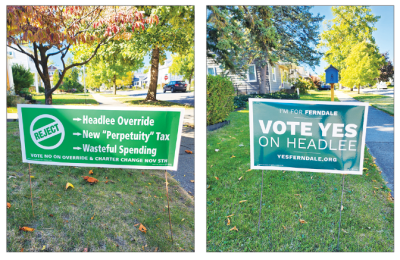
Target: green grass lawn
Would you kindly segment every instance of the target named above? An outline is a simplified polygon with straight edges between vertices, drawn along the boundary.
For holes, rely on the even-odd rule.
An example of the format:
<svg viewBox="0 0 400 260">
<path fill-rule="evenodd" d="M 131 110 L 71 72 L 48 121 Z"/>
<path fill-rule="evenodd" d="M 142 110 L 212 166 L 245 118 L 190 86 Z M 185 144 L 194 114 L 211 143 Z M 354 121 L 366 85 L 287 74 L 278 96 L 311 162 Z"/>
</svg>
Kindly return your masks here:
<svg viewBox="0 0 400 260">
<path fill-rule="evenodd" d="M 74 105 L 93 104 L 98 104 L 96 100 L 94 100 L 91 94 L 85 94 L 81 93 L 83 94 L 54 94 L 52 95 L 52 99 L 53 105 Z M 34 94 L 33 99 L 38 101 L 42 103 L 40 104 L 45 104 L 45 96 L 43 95 L 35 95 Z"/>
<path fill-rule="evenodd" d="M 193 108 L 193 106 L 190 106 L 182 104 L 166 101 L 159 100 L 157 101 L 146 101 L 142 99 L 144 98 L 118 98 L 117 100 L 121 102 L 125 103 L 130 106 L 134 106 L 151 107 L 178 107 L 189 108 Z"/>
<path fill-rule="evenodd" d="M 7 113 L 17 113 L 17 108 L 15 107 L 7 107 Z"/>
<path fill-rule="evenodd" d="M 337 251 L 338 226 L 340 210 L 342 175 L 338 174 L 282 171 L 264 171 L 264 178 L 260 235 L 257 234 L 259 212 L 261 177 L 261 170 L 250 170 L 249 110 L 240 110 L 229 115 L 230 124 L 207 134 L 207 251 L 217 252 L 222 251 L 236 252 L 249 251 L 318 252 L 330 252 Z M 364 167 L 368 169 L 361 175 L 346 175 L 345 180 L 340 242 L 340 251 L 355 252 L 394 251 L 394 204 L 389 192 L 372 157 L 366 149 Z M 308 97 L 314 100 L 326 100 L 324 92 L 314 91 Z M 226 225 L 230 214 L 230 225 Z M 235 226 L 239 231 L 230 230 Z M 306 222 L 300 223 L 300 219 Z"/>
<path fill-rule="evenodd" d="M 356 91 L 344 91 L 344 92 L 358 101 L 367 102 L 372 106 L 391 115 L 394 115 L 394 98 L 381 95 L 362 93 L 358 94 L 358 92 Z"/>
<path fill-rule="evenodd" d="M 192 198 L 180 188 L 179 183 L 169 176 L 169 193 L 173 234 L 173 244 L 170 238 L 168 213 L 166 197 L 164 171 L 146 170 L 93 168 L 58 166 L 31 164 L 32 186 L 34 209 L 34 218 L 32 214 L 28 172 L 28 164 L 21 162 L 21 151 L 18 122 L 8 122 L 7 127 L 7 202 L 11 203 L 11 208 L 7 209 L 7 252 L 56 251 L 77 251 L 82 252 L 86 248 L 90 251 L 194 251 L 194 203 Z M 94 171 L 93 175 L 88 175 L 100 180 L 94 186 L 84 182 L 82 176 L 87 176 L 90 169 Z M 23 226 L 34 228 L 33 232 L 18 231 Z M 139 232 L 139 222 L 147 228 L 147 233 Z M 73 184 L 74 188 L 65 189 L 67 182 Z"/>
<path fill-rule="evenodd" d="M 331 92 L 326 90 L 321 90 L 323 91 L 317 90 L 310 90 L 309 89 L 308 94 L 301 94 L 300 96 L 300 100 L 305 100 L 322 101 L 331 101 Z M 335 101 L 340 102 L 338 98 L 335 95 L 334 99 Z"/>
</svg>

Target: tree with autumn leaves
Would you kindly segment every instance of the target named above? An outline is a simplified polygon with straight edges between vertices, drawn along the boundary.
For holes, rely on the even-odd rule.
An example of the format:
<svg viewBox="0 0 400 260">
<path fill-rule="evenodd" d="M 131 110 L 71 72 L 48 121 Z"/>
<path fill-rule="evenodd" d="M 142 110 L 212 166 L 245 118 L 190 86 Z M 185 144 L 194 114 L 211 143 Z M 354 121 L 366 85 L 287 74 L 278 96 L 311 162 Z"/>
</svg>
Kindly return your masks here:
<svg viewBox="0 0 400 260">
<path fill-rule="evenodd" d="M 67 71 L 74 67 L 83 65 L 89 62 L 97 53 L 100 47 L 113 40 L 123 39 L 125 37 L 131 36 L 136 37 L 139 33 L 145 29 L 145 23 L 150 25 L 155 28 L 154 24 L 158 24 L 159 19 L 151 7 L 146 14 L 146 18 L 136 7 L 130 6 L 7 6 L 7 43 L 9 47 L 28 56 L 32 59 L 45 87 L 45 99 L 46 104 L 52 104 L 52 94 L 60 85 Z M 66 55 L 72 47 L 81 44 L 92 44 L 94 47 L 92 53 L 84 60 L 67 65 L 64 60 Z M 50 57 L 60 54 L 63 67 L 60 71 L 60 77 L 58 82 L 52 88 L 48 68 L 48 64 Z M 28 44 L 33 48 L 33 54 L 24 50 L 21 46 Z M 16 47 L 10 45 L 15 43 Z"/>
</svg>

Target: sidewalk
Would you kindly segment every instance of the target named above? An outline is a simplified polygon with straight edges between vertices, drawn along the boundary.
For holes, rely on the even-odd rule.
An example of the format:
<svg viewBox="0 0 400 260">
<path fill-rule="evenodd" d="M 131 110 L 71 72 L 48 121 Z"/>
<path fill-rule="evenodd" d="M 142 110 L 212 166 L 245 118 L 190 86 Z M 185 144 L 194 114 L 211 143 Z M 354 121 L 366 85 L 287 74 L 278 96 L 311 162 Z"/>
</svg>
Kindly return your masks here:
<svg viewBox="0 0 400 260">
<path fill-rule="evenodd" d="M 171 176 L 181 184 L 182 188 L 186 190 L 190 195 L 194 196 L 194 183 L 190 181 L 194 179 L 194 130 L 194 109 L 193 108 L 189 109 L 185 109 L 184 119 L 182 133 L 178 165 L 178 171 L 170 171 Z M 99 94 L 91 92 L 94 99 L 99 102 L 100 106 L 107 106 L 130 107 L 120 102 L 116 100 L 112 97 L 105 97 Z M 184 150 L 189 150 L 193 152 L 193 154 L 187 154 Z"/>
<path fill-rule="evenodd" d="M 394 118 L 388 114 L 373 107 L 369 106 L 367 123 L 366 144 L 372 156 L 376 158 L 376 163 L 382 172 L 382 176 L 387 183 L 387 187 L 391 189 L 393 198 L 394 196 Z M 341 102 L 360 102 L 340 91 L 335 91 L 335 94 Z"/>
</svg>

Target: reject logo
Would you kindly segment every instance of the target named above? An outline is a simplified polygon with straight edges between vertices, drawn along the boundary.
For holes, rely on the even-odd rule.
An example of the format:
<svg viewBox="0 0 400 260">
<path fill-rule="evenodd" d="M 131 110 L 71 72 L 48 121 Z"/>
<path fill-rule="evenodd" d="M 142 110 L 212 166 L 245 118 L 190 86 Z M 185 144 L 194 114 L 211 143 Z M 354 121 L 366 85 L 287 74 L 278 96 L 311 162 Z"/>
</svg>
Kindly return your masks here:
<svg viewBox="0 0 400 260">
<path fill-rule="evenodd" d="M 30 126 L 30 134 L 33 141 L 37 146 L 43 149 L 49 150 L 54 149 L 61 145 L 64 139 L 65 131 L 63 126 L 59 119 L 53 116 L 48 114 L 44 114 L 36 117 L 32 122 Z M 40 120 L 48 119 L 45 121 L 49 121 L 49 118 L 52 122 L 48 123 L 40 128 L 33 129 L 38 121 L 40 126 Z M 46 142 L 46 146 L 39 143 L 48 139 L 50 140 Z"/>
</svg>

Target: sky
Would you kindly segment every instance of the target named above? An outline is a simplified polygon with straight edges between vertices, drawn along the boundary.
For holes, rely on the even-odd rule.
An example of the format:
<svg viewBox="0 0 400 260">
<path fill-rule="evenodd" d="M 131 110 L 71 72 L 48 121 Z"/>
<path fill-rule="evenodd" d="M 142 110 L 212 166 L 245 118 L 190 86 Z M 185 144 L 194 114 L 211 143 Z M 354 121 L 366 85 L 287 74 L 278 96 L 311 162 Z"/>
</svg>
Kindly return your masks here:
<svg viewBox="0 0 400 260">
<path fill-rule="evenodd" d="M 393 62 L 394 52 L 394 10 L 393 6 L 369 6 L 371 13 L 377 16 L 382 16 L 375 25 L 376 31 L 373 32 L 373 35 L 381 53 L 389 52 L 389 59 Z M 310 11 L 315 14 L 319 13 L 320 15 L 324 15 L 325 17 L 324 21 L 331 20 L 333 19 L 333 15 L 331 11 L 331 6 L 314 6 Z M 319 75 L 324 73 L 324 69 L 330 65 L 321 58 L 320 66 L 314 68 L 314 70 L 306 65 L 306 68 L 311 74 L 315 74 Z M 321 24 L 320 29 L 320 34 L 324 28 L 323 24 Z"/>
</svg>

